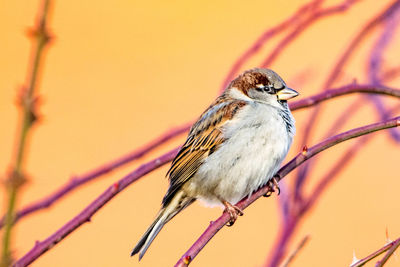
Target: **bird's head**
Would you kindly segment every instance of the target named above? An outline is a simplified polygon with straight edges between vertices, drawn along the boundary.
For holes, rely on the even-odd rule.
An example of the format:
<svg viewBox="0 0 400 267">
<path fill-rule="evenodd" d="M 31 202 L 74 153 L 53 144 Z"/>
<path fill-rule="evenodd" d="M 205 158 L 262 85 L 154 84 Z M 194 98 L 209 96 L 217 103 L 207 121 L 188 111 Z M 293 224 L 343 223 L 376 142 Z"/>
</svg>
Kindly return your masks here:
<svg viewBox="0 0 400 267">
<path fill-rule="evenodd" d="M 291 88 L 287 87 L 285 83 L 279 75 L 273 71 L 269 69 L 258 68 L 254 68 L 245 72 L 232 81 L 226 90 L 233 90 L 235 89 L 246 96 L 254 100 L 262 101 L 275 106 L 281 104 L 286 104 L 287 100 L 295 97 L 300 94 Z"/>
</svg>

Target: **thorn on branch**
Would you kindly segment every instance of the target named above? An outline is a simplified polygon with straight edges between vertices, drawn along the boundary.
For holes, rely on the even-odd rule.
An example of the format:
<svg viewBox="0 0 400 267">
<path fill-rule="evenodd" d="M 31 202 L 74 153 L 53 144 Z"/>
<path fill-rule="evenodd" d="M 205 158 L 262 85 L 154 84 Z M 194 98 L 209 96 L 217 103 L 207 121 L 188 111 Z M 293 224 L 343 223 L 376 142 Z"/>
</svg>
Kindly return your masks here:
<svg viewBox="0 0 400 267">
<path fill-rule="evenodd" d="M 10 175 L 8 175 L 8 177 L 5 182 L 7 186 L 8 186 L 11 188 L 18 188 L 24 184 L 27 181 L 26 176 L 21 173 L 15 172 L 17 171 L 12 171 Z"/>
<path fill-rule="evenodd" d="M 305 156 L 306 156 L 308 151 L 308 148 L 305 144 L 302 149 L 302 155 Z"/>
<path fill-rule="evenodd" d="M 17 100 L 17 104 L 26 112 L 26 118 L 29 126 L 33 125 L 34 123 L 38 121 L 40 117 L 38 114 L 37 110 L 41 100 L 40 96 L 37 96 L 33 97 L 29 94 L 29 90 L 25 87 L 21 87 Z"/>
<path fill-rule="evenodd" d="M 189 256 L 185 256 L 184 261 L 183 259 L 184 264 L 188 265 L 191 261 L 191 257 Z"/>
<path fill-rule="evenodd" d="M 40 26 L 33 28 L 29 28 L 26 30 L 26 34 L 29 39 L 35 40 L 39 40 L 42 45 L 51 43 L 54 39 L 54 35 L 53 35 L 46 29 Z"/>
<path fill-rule="evenodd" d="M 116 193 L 118 191 L 119 187 L 119 183 L 117 182 L 115 183 L 114 183 L 111 189 L 112 194 L 113 193 Z"/>
</svg>

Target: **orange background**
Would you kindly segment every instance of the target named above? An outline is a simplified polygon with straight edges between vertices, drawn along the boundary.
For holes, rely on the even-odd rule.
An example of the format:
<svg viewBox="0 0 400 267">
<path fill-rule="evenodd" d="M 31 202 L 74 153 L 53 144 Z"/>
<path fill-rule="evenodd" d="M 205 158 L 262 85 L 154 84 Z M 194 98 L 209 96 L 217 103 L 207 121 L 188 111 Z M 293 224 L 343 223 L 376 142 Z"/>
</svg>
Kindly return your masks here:
<svg viewBox="0 0 400 267">
<path fill-rule="evenodd" d="M 56 37 L 46 55 L 39 89 L 42 101 L 40 112 L 43 116 L 40 124 L 33 129 L 25 166 L 30 178 L 19 199 L 20 207 L 54 190 L 75 174 L 80 174 L 121 155 L 151 140 L 169 128 L 191 120 L 200 114 L 214 98 L 231 65 L 262 32 L 292 14 L 304 1 L 128 1 L 55 1 L 49 26 Z M 386 227 L 392 240 L 400 236 L 400 214 L 398 210 L 400 181 L 398 171 L 400 149 L 383 131 L 377 134 L 330 188 L 303 222 L 291 244 L 291 251 L 307 233 L 311 238 L 292 266 L 349 266 L 354 250 L 359 259 L 384 245 Z M 35 262 L 32 266 L 139 266 L 136 258 L 129 258 L 130 251 L 153 219 L 168 185 L 164 176 L 169 167 L 165 166 L 140 180 L 120 194 L 94 216 L 91 223 L 84 225 Z M 347 14 L 327 18 L 308 30 L 292 45 L 288 47 L 272 67 L 304 97 L 316 92 L 338 56 L 362 25 L 389 2 L 369 0 L 355 5 Z M 9 166 L 19 118 L 15 103 L 17 88 L 24 83 L 31 46 L 23 32 L 32 25 L 41 1 L 2 1 L 0 8 L 1 47 L 0 52 L 0 165 L 3 175 Z M 261 199 L 251 206 L 232 228 L 224 228 L 195 259 L 191 266 L 260 266 L 265 262 L 278 232 L 280 219 L 275 196 L 269 199 Z M 14 255 L 18 258 L 28 251 L 36 240 L 43 240 L 80 211 L 111 184 L 144 162 L 183 142 L 183 135 L 137 162 L 130 164 L 73 193 L 49 209 L 23 219 L 15 228 L 13 241 Z M 163 229 L 141 262 L 140 266 L 172 266 L 209 224 L 221 214 L 221 210 L 205 208 L 196 203 L 176 217 Z M 342 83 L 348 83 L 354 78 L 366 83 L 366 60 L 373 42 L 367 41 L 357 51 L 342 77 Z M 315 133 L 313 143 L 319 141 L 337 113 L 357 98 L 353 95 L 324 104 L 325 109 Z M 308 184 L 314 184 L 349 145 L 351 141 L 323 153 L 317 168 L 313 172 Z M 365 105 L 341 131 L 379 120 L 371 105 Z M 399 31 L 386 56 L 386 63 L 391 67 L 399 61 Z M 244 67 L 256 67 L 272 47 L 272 41 Z M 303 130 L 309 111 L 294 112 L 299 133 Z M 289 156 L 293 156 L 300 148 L 299 134 Z M 387 266 L 397 266 L 400 261 L 392 258 Z M 399 78 L 388 84 L 399 87 Z M 5 192 L 0 190 L 2 202 Z M 293 174 L 284 180 L 293 180 Z"/>
</svg>

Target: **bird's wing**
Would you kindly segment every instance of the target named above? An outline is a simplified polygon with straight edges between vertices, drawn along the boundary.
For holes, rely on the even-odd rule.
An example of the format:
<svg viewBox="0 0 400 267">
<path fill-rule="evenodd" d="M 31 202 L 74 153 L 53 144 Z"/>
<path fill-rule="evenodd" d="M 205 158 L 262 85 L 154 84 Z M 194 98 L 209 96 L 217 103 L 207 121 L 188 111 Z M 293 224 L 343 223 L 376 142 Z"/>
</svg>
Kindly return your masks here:
<svg viewBox="0 0 400 267">
<path fill-rule="evenodd" d="M 207 157 L 214 152 L 217 147 L 224 142 L 223 129 L 224 125 L 233 118 L 235 114 L 247 104 L 247 102 L 238 100 L 228 100 L 223 94 L 204 112 L 196 123 L 192 127 L 186 141 L 174 159 L 168 173 L 170 181 L 170 185 L 168 191 L 163 200 L 164 207 L 169 202 L 180 187 L 194 175 Z"/>
</svg>

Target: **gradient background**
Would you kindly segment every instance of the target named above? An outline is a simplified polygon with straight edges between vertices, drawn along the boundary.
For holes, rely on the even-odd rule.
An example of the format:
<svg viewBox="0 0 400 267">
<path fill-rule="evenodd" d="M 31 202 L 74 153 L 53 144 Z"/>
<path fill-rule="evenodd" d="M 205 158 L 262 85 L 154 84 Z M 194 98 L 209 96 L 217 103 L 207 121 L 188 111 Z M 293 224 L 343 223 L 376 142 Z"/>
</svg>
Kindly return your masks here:
<svg viewBox="0 0 400 267">
<path fill-rule="evenodd" d="M 197 117 L 215 97 L 231 65 L 262 32 L 292 14 L 304 1 L 90 1 L 59 1 L 53 5 L 50 27 L 56 37 L 46 55 L 39 89 L 42 101 L 40 113 L 44 116 L 31 135 L 25 168 L 31 178 L 20 196 L 19 207 L 55 189 L 75 174 L 80 174 L 121 155 L 151 140 L 167 129 Z M 399 146 L 389 139 L 385 132 L 379 132 L 373 139 L 341 174 L 302 224 L 291 245 L 290 250 L 308 233 L 311 240 L 298 256 L 292 266 L 349 266 L 354 250 L 360 259 L 385 244 L 385 232 L 387 227 L 392 240 L 400 236 L 400 214 L 398 209 L 400 180 L 398 169 L 400 154 Z M 139 266 L 136 258 L 129 258 L 130 251 L 153 219 L 168 185 L 165 176 L 167 165 L 140 180 L 120 194 L 94 216 L 91 223 L 83 225 L 31 266 Z M 308 30 L 284 52 L 272 67 L 294 88 L 301 92 L 302 98 L 318 91 L 326 75 L 349 40 L 374 13 L 387 5 L 388 1 L 369 0 L 355 5 L 348 13 L 325 19 Z M 5 173 L 10 163 L 19 115 L 15 106 L 17 88 L 24 83 L 31 46 L 24 33 L 33 23 L 41 1 L 15 1 L 0 2 L 0 30 L 1 34 L 0 65 L 0 172 Z M 197 257 L 191 266 L 261 266 L 269 254 L 279 228 L 280 216 L 277 207 L 277 196 L 267 199 L 261 199 L 251 206 L 232 228 L 223 228 Z M 13 233 L 15 256 L 20 257 L 32 247 L 35 241 L 44 239 L 80 211 L 112 183 L 144 162 L 183 142 L 185 137 L 181 136 L 138 162 L 130 164 L 73 193 L 48 210 L 36 214 L 18 223 Z M 221 210 L 205 208 L 196 203 L 176 217 L 161 232 L 141 262 L 140 266 L 172 266 L 211 222 L 221 214 Z M 357 51 L 342 78 L 342 83 L 348 83 L 354 78 L 365 83 L 366 58 L 374 41 L 368 41 Z M 318 142 L 336 114 L 357 96 L 349 96 L 324 104 L 323 118 L 318 124 L 313 142 Z M 352 141 L 323 153 L 309 183 L 314 184 Z M 380 120 L 368 104 L 348 122 L 343 130 Z M 399 63 L 399 40 L 398 35 L 386 54 L 387 65 L 393 66 Z M 272 47 L 272 41 L 244 67 L 255 67 Z M 294 112 L 299 133 L 303 128 L 309 111 Z M 298 138 L 288 156 L 293 156 L 301 146 Z M 398 266 L 400 261 L 393 258 L 387 266 Z M 1 207 L 4 208 L 4 191 L 0 191 Z M 399 78 L 388 84 L 399 87 Z M 284 181 L 291 182 L 292 174 Z"/>
</svg>

